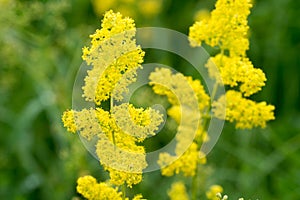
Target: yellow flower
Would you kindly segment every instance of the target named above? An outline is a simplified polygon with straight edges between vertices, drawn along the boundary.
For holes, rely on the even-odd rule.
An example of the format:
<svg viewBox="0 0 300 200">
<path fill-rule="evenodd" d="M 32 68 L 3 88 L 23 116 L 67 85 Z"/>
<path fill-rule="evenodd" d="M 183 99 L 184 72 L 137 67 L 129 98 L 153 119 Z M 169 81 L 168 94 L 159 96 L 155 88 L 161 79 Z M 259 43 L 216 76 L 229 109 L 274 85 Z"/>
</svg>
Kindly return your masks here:
<svg viewBox="0 0 300 200">
<path fill-rule="evenodd" d="M 160 154 L 158 164 L 163 167 L 161 170 L 162 175 L 167 176 L 173 176 L 174 174 L 178 174 L 182 172 L 184 176 L 194 176 L 197 168 L 198 164 L 204 164 L 206 163 L 206 159 L 204 155 L 199 153 L 197 144 L 193 142 L 191 146 L 184 152 L 185 153 L 178 158 L 176 157 L 178 156 L 173 156 L 167 153 L 162 153 Z"/>
<path fill-rule="evenodd" d="M 239 92 L 231 90 L 226 92 L 226 95 L 221 96 L 218 100 L 213 103 L 213 112 L 215 116 L 221 119 L 225 119 L 231 122 L 236 122 L 236 128 L 243 128 L 241 129 L 247 128 L 249 129 L 258 126 L 265 127 L 267 121 L 276 119 L 273 112 L 275 108 L 271 105 L 267 105 L 266 102 L 260 102 L 258 103 L 248 99 L 242 97 L 242 94 Z"/>
<path fill-rule="evenodd" d="M 171 200 L 188 200 L 189 198 L 187 193 L 186 190 L 185 186 L 183 182 L 176 182 L 172 184 L 171 188 L 168 192 L 168 196 L 169 196 Z"/>
<path fill-rule="evenodd" d="M 133 136 L 139 140 L 139 141 L 143 141 L 146 137 L 150 136 L 154 136 L 156 131 L 158 130 L 158 127 L 163 121 L 162 115 L 157 111 L 153 109 L 149 108 L 148 109 L 138 108 L 133 107 L 133 105 L 127 103 L 123 103 L 123 104 L 116 106 L 113 107 L 112 112 L 114 118 L 115 118 L 116 122 L 120 129 L 126 133 Z"/>
<path fill-rule="evenodd" d="M 102 21 L 101 29 L 96 31 L 91 37 L 91 46 L 83 48 L 83 54 L 82 58 L 87 62 L 87 64 L 92 66 L 92 69 L 88 71 L 88 75 L 85 79 L 85 84 L 83 87 L 84 94 L 83 95 L 87 101 L 93 101 L 100 106 L 101 102 L 110 98 L 111 94 L 119 82 L 122 82 L 123 74 L 129 72 L 126 82 L 127 85 L 135 81 L 135 69 L 140 68 L 143 61 L 144 53 L 139 45 L 138 47 L 134 38 L 136 31 L 135 25 L 133 20 L 129 18 L 125 18 L 119 13 L 115 13 L 111 11 L 106 12 Z M 124 84 L 120 84 L 120 88 L 115 89 L 120 92 L 124 92 Z M 121 100 L 121 96 L 115 93 L 116 99 Z"/>
<path fill-rule="evenodd" d="M 249 28 L 247 23 L 247 18 L 250 13 L 250 9 L 252 6 L 250 0 L 218 0 L 216 4 L 216 8 L 211 12 L 211 16 L 198 21 L 192 26 L 190 28 L 189 38 L 192 46 L 200 46 L 202 42 L 204 42 L 209 45 L 213 47 L 218 45 L 221 49 L 225 49 L 229 50 L 230 55 L 244 56 L 249 47 L 249 42 L 247 38 L 247 33 Z"/>
<path fill-rule="evenodd" d="M 145 200 L 141 194 L 137 194 L 137 196 L 136 194 L 132 200 Z"/>
<path fill-rule="evenodd" d="M 105 169 L 109 171 L 110 179 L 110 183 L 114 184 L 115 185 L 120 186 L 126 183 L 128 187 L 132 188 L 132 185 L 135 185 L 141 182 L 142 180 L 142 173 L 133 173 L 121 171 L 109 167 L 105 167 Z"/>
<path fill-rule="evenodd" d="M 89 200 L 104 200 L 111 199 L 118 200 L 122 200 L 122 193 L 118 192 L 117 188 L 113 188 L 109 185 L 105 183 L 97 183 L 96 179 L 91 176 L 83 176 L 85 177 L 80 177 L 77 181 L 77 192 L 81 194 L 84 197 Z"/>
<path fill-rule="evenodd" d="M 264 73 L 261 69 L 255 68 L 247 57 L 246 52 L 249 47 L 248 32 L 249 28 L 247 18 L 250 13 L 250 8 L 253 6 L 251 0 L 218 0 L 214 9 L 211 13 L 210 17 L 205 17 L 190 27 L 189 39 L 192 46 L 199 46 L 204 42 L 209 45 L 220 49 L 220 53 L 209 59 L 206 65 L 210 76 L 215 79 L 217 85 L 227 85 L 234 89 L 238 88 L 239 91 L 230 90 L 216 101 L 212 105 L 212 110 L 215 117 L 237 123 L 235 128 L 251 128 L 259 126 L 265 127 L 267 121 L 274 119 L 274 106 L 268 105 L 264 102 L 256 103 L 256 102 L 245 98 L 259 91 L 265 84 L 266 78 Z"/>
<path fill-rule="evenodd" d="M 78 131 L 80 135 L 93 144 L 96 143 L 96 153 L 105 170 L 110 171 L 110 183 L 117 185 L 121 185 L 125 184 L 129 187 L 142 181 L 142 170 L 147 167 L 145 151 L 144 147 L 137 144 L 149 136 L 153 136 L 158 127 L 162 122 L 162 115 L 156 110 L 149 108 L 145 109 L 141 108 L 135 108 L 132 104 L 124 103 L 116 106 L 111 104 L 110 111 L 105 111 L 100 107 L 87 109 L 66 111 L 62 117 L 65 126 L 69 131 L 74 132 Z M 93 68 L 88 71 L 83 88 L 83 95 L 86 101 L 93 101 L 100 106 L 101 102 L 110 98 L 119 101 L 123 99 L 122 93 L 128 92 L 127 86 L 131 83 L 136 81 L 136 72 L 143 60 L 144 53 L 134 39 L 136 30 L 133 19 L 124 17 L 119 13 L 109 11 L 105 14 L 101 25 L 101 29 L 96 31 L 91 37 L 91 46 L 83 48 L 83 59 Z M 103 199 L 94 194 L 100 194 L 99 188 L 103 188 L 108 191 L 112 189 L 103 183 L 97 184 L 95 179 L 89 177 L 78 179 L 78 191 L 87 198 L 92 199 Z M 116 199 L 103 193 L 103 195 L 109 199 Z M 141 198 L 137 195 L 136 199 Z"/>
<path fill-rule="evenodd" d="M 132 141 L 130 137 L 122 137 L 122 142 L 119 141 L 119 135 L 116 135 L 116 143 L 111 142 L 104 134 L 100 134 L 96 147 L 96 152 L 102 165 L 115 169 L 119 171 L 122 171 L 130 173 L 141 173 L 143 169 L 147 166 L 145 155 L 145 152 L 143 146 L 138 146 Z"/>
<path fill-rule="evenodd" d="M 66 126 L 67 130 L 68 131 L 74 133 L 75 133 L 77 129 L 76 128 L 74 117 L 74 111 L 72 110 L 68 110 L 64 112 L 62 118 L 62 120 L 65 128 Z"/>
<path fill-rule="evenodd" d="M 93 137 L 102 132 L 101 128 L 99 125 L 95 110 L 91 109 L 84 109 L 80 111 L 77 111 L 71 110 L 64 112 L 62 119 L 65 127 L 67 127 L 67 130 L 74 133 L 74 132 L 78 131 L 80 134 L 82 136 L 88 140 L 91 140 Z"/>
<path fill-rule="evenodd" d="M 219 54 L 214 57 L 210 58 L 206 66 L 208 69 L 210 76 L 216 79 L 220 85 L 221 84 L 228 85 L 232 87 L 238 86 L 240 84 L 239 90 L 243 92 L 245 96 L 249 96 L 259 91 L 265 84 L 266 79 L 265 75 L 261 69 L 254 68 L 251 62 L 248 58 L 244 58 L 236 56 L 229 57 L 222 54 Z M 215 70 L 215 64 L 219 70 L 217 73 Z M 219 72 L 220 74 L 222 76 L 219 76 Z"/>
<path fill-rule="evenodd" d="M 217 185 L 212 185 L 206 193 L 206 197 L 210 200 L 220 200 L 220 199 L 217 195 L 218 193 L 222 193 L 223 192 L 223 188 L 221 186 Z"/>
<path fill-rule="evenodd" d="M 191 108 L 195 108 L 195 106 L 199 105 L 200 109 L 204 109 L 208 104 L 209 98 L 199 80 L 194 80 L 190 77 L 186 77 L 180 73 L 172 73 L 170 69 L 164 68 L 156 68 L 154 72 L 151 73 L 149 77 L 150 81 L 149 85 L 151 85 L 154 92 L 159 95 L 165 95 L 168 97 L 168 101 L 173 105 L 187 106 Z"/>
</svg>

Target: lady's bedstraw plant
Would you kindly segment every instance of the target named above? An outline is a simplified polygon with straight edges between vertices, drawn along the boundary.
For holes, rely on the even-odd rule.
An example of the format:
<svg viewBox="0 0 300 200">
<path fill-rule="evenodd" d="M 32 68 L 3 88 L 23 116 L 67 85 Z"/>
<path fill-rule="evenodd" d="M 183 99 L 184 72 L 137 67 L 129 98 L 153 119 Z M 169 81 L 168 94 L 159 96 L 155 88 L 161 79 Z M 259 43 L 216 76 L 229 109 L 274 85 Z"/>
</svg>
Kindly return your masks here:
<svg viewBox="0 0 300 200">
<path fill-rule="evenodd" d="M 266 78 L 262 70 L 254 68 L 246 53 L 249 47 L 247 18 L 250 13 L 251 4 L 249 0 L 218 0 L 215 8 L 209 16 L 191 26 L 189 36 L 191 46 L 200 46 L 203 42 L 220 50 L 218 54 L 208 60 L 206 66 L 211 78 L 216 79 L 212 94 L 208 95 L 200 81 L 172 71 L 166 68 L 156 68 L 149 76 L 150 84 L 155 94 L 166 96 L 171 106 L 167 111 L 168 116 L 174 119 L 178 123 L 174 155 L 168 152 L 160 153 L 158 163 L 161 167 L 161 173 L 165 176 L 172 176 L 176 174 L 181 174 L 192 179 L 192 184 L 190 188 L 186 188 L 183 181 L 176 181 L 167 192 L 171 200 L 199 199 L 200 195 L 212 200 L 227 199 L 226 195 L 222 197 L 223 187 L 216 185 L 211 186 L 208 191 L 204 194 L 205 189 L 198 186 L 200 166 L 206 163 L 206 157 L 200 150 L 203 143 L 209 140 L 207 132 L 209 120 L 214 117 L 235 123 L 236 128 L 249 129 L 259 126 L 265 127 L 267 121 L 274 119 L 274 106 L 248 99 L 249 96 L 259 91 L 265 84 Z M 89 141 L 96 141 L 96 152 L 101 164 L 109 172 L 110 178 L 107 182 L 97 183 L 96 179 L 90 176 L 85 176 L 78 179 L 77 191 L 88 199 L 128 199 L 125 195 L 126 188 L 142 182 L 142 172 L 147 166 L 145 150 L 143 146 L 139 145 L 144 139 L 155 134 L 163 120 L 162 115 L 156 110 L 149 108 L 137 108 L 128 103 L 122 103 L 114 106 L 113 99 L 120 102 L 124 99 L 122 94 L 128 92 L 128 85 L 136 81 L 136 71 L 142 65 L 144 53 L 140 46 L 136 45 L 135 36 L 136 31 L 134 21 L 129 18 L 123 18 L 121 14 L 108 11 L 104 16 L 100 30 L 91 35 L 91 46 L 83 48 L 83 60 L 93 68 L 88 71 L 83 88 L 83 98 L 96 104 L 96 108 L 78 110 L 69 110 L 64 113 L 62 119 L 69 132 L 79 132 L 82 137 Z M 223 84 L 229 88 L 225 94 L 219 97 L 215 96 L 218 89 Z M 111 101 L 110 108 L 106 111 L 101 106 L 103 101 Z M 133 199 L 141 199 L 143 195 L 136 195 Z M 188 140 L 192 137 L 192 143 Z M 217 69 L 213 68 L 216 63 Z"/>
<path fill-rule="evenodd" d="M 122 100 L 122 93 L 127 91 L 127 86 L 136 80 L 136 70 L 141 67 L 143 60 L 144 53 L 134 39 L 136 30 L 133 19 L 127 18 L 123 18 L 121 14 L 107 11 L 102 22 L 101 29 L 96 31 L 91 37 L 91 46 L 83 48 L 83 59 L 87 64 L 92 66 L 92 69 L 88 71 L 83 88 L 83 95 L 86 101 L 94 102 L 97 106 L 96 108 L 84 109 L 80 111 L 70 110 L 65 112 L 62 118 L 64 125 L 69 131 L 74 133 L 78 131 L 82 137 L 89 141 L 96 139 L 96 153 L 105 170 L 109 172 L 110 178 L 107 182 L 101 183 L 97 183 L 96 179 L 90 176 L 82 177 L 78 179 L 77 191 L 83 196 L 88 199 L 98 200 L 111 199 L 125 199 L 125 192 L 126 186 L 130 187 L 142 181 L 142 170 L 147 167 L 144 146 L 137 145 L 147 137 L 153 135 L 162 121 L 162 115 L 150 108 L 145 109 L 141 108 L 136 108 L 132 105 L 127 103 L 113 106 L 113 99 L 120 101 Z M 112 101 L 108 112 L 101 107 L 101 103 L 107 100 Z M 134 199 L 141 199 L 142 195 L 137 195 Z M 122 192 L 118 191 L 118 186 L 122 186 Z"/>
<path fill-rule="evenodd" d="M 206 134 L 208 121 L 211 117 L 224 119 L 230 122 L 235 122 L 236 128 L 246 129 L 250 129 L 258 126 L 265 127 L 267 121 L 274 119 L 274 106 L 268 105 L 264 102 L 258 103 L 246 98 L 259 91 L 265 84 L 266 79 L 265 75 L 261 69 L 254 68 L 246 53 L 249 48 L 249 41 L 247 37 L 249 27 L 248 26 L 247 18 L 250 13 L 251 4 L 250 0 L 218 0 L 215 8 L 209 16 L 191 26 L 189 36 L 191 46 L 200 46 L 203 42 L 210 46 L 221 50 L 218 54 L 208 60 L 206 66 L 208 70 L 210 77 L 217 80 L 210 98 L 206 93 L 199 80 L 193 80 L 189 77 L 186 78 L 197 95 L 198 103 L 202 118 L 199 122 L 198 130 L 195 139 L 186 152 L 170 165 L 162 168 L 162 175 L 169 176 L 176 174 L 181 173 L 185 176 L 193 177 L 191 193 L 191 199 L 198 199 L 200 190 L 197 186 L 199 165 L 206 162 L 205 157 L 199 152 L 201 145 L 209 139 Z M 168 111 L 168 115 L 174 119 L 179 125 L 180 119 L 181 111 L 176 100 L 176 96 L 168 89 L 154 84 L 153 91 L 160 95 L 167 95 L 169 102 L 173 105 Z M 176 182 L 172 186 L 168 194 L 172 200 L 179 199 L 184 200 L 189 198 L 186 188 L 182 182 Z M 170 71 L 165 69 L 154 71 L 150 76 L 150 80 L 155 80 L 163 77 L 171 83 L 175 82 L 179 84 L 177 74 L 172 75 Z M 207 199 L 221 199 L 225 197 L 216 196 L 223 191 L 221 186 L 213 185 L 206 194 Z M 229 86 L 229 90 L 223 95 L 214 101 L 216 90 L 223 84 Z M 166 152 L 160 155 L 159 165 L 167 162 L 172 156 Z M 176 136 L 177 142 L 177 149 L 182 147 L 186 139 L 185 137 L 180 137 L 180 130 Z M 178 128 L 186 131 L 180 124 Z"/>
<path fill-rule="evenodd" d="M 197 176 L 199 167 L 199 163 L 205 163 L 204 158 L 199 157 L 199 148 L 204 141 L 205 143 L 207 124 L 210 117 L 215 117 L 235 123 L 236 128 L 246 129 L 250 129 L 258 126 L 265 127 L 267 121 L 274 119 L 274 106 L 268 105 L 264 102 L 258 103 L 246 98 L 259 91 L 265 84 L 266 79 L 265 75 L 261 69 L 254 68 L 246 53 L 249 48 L 248 31 L 248 25 L 247 18 L 250 13 L 251 4 L 250 0 L 218 0 L 214 9 L 209 16 L 195 23 L 190 29 L 189 37 L 191 46 L 199 46 L 203 43 L 220 50 L 218 54 L 208 60 L 206 66 L 208 70 L 210 77 L 216 80 L 213 92 L 211 98 L 214 103 L 210 103 L 209 98 L 205 93 L 202 86 L 197 86 L 197 96 L 199 100 L 199 107 L 203 114 L 203 118 L 200 122 L 198 134 L 190 148 L 177 160 L 170 165 L 162 169 L 162 175 L 171 176 L 175 173 L 183 173 L 184 176 L 189 176 L 193 177 L 191 196 L 192 199 L 198 199 Z M 177 181 L 171 188 L 169 195 L 172 200 L 178 199 L 176 194 L 181 194 L 180 200 L 189 199 L 183 184 Z M 206 193 L 207 199 L 220 199 L 224 198 L 219 195 L 223 190 L 221 186 L 214 185 Z M 229 88 L 225 94 L 215 100 L 215 92 L 221 84 L 227 85 Z M 176 110 L 176 104 L 170 97 L 169 99 L 171 104 L 175 106 L 167 113 L 176 120 L 180 112 Z M 171 156 L 163 154 L 160 158 L 162 163 Z M 164 94 L 160 90 L 154 87 L 154 91 L 159 94 Z M 177 138 L 179 143 L 185 138 Z M 161 72 L 161 77 L 165 74 Z M 207 115 L 213 115 L 208 118 Z"/>
</svg>

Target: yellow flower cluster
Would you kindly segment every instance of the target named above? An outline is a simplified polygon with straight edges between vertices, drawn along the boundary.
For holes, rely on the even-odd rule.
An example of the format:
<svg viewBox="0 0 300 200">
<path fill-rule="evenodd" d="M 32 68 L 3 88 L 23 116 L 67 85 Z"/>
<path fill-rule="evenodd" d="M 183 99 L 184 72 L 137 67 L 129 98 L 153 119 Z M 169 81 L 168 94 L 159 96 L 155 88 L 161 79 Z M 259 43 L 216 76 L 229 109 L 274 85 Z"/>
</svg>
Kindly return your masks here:
<svg viewBox="0 0 300 200">
<path fill-rule="evenodd" d="M 65 128 L 66 126 L 67 130 L 68 131 L 74 133 L 75 133 L 77 129 L 76 128 L 74 115 L 74 111 L 72 110 L 68 110 L 64 112 L 62 118 L 62 120 Z"/>
<path fill-rule="evenodd" d="M 245 52 L 249 47 L 249 42 L 247 38 L 247 33 L 249 28 L 247 24 L 248 23 L 247 18 L 250 13 L 250 8 L 252 7 L 251 0 L 218 0 L 215 6 L 216 8 L 212 11 L 210 16 L 205 18 L 200 21 L 196 22 L 193 26 L 190 27 L 190 31 L 189 38 L 192 46 L 200 46 L 203 41 L 207 44 L 214 47 L 218 46 L 222 49 L 227 49 L 230 53 L 231 56 L 245 56 Z"/>
<path fill-rule="evenodd" d="M 222 193 L 223 192 L 223 188 L 221 186 L 217 185 L 212 185 L 206 193 L 206 197 L 210 200 L 220 200 L 220 197 L 219 199 L 218 194 Z"/>
<path fill-rule="evenodd" d="M 163 121 L 162 116 L 158 111 L 150 108 L 136 108 L 132 105 L 128 103 L 123 103 L 119 105 L 113 105 L 113 100 L 122 100 L 122 93 L 127 92 L 127 88 L 129 84 L 136 81 L 136 70 L 143 61 L 144 52 L 136 45 L 135 36 L 135 28 L 134 21 L 129 18 L 123 18 L 121 14 L 109 11 L 105 14 L 101 25 L 101 29 L 96 31 L 91 37 L 91 47 L 87 47 L 83 48 L 83 59 L 93 68 L 88 71 L 83 88 L 83 95 L 86 101 L 94 101 L 98 106 L 103 101 L 110 99 L 111 101 L 110 111 L 105 111 L 101 107 L 79 110 L 81 111 L 68 110 L 62 115 L 62 120 L 67 130 L 74 133 L 77 132 L 89 142 L 96 143 L 96 153 L 105 170 L 110 171 L 110 178 L 109 183 L 115 186 L 124 185 L 129 187 L 142 181 L 142 170 L 147 167 L 145 151 L 144 146 L 137 145 L 147 137 L 155 135 L 155 132 Z M 88 199 L 121 199 L 121 193 L 117 192 L 117 188 L 113 188 L 105 183 L 97 183 L 93 177 L 87 176 L 78 179 L 78 192 Z M 136 195 L 135 200 L 141 199 L 142 195 Z"/>
<path fill-rule="evenodd" d="M 161 166 L 166 166 L 161 169 L 161 171 L 162 175 L 167 176 L 172 176 L 181 172 L 182 172 L 184 176 L 194 176 L 198 163 L 203 164 L 207 163 L 206 162 L 206 157 L 199 157 L 203 154 L 199 153 L 198 146 L 194 141 L 191 146 L 185 151 L 183 155 L 178 158 L 167 153 L 161 153 L 159 157 L 159 162 L 157 163 Z"/>
<path fill-rule="evenodd" d="M 96 116 L 97 111 L 91 108 L 92 109 L 84 109 L 80 111 L 69 110 L 64 112 L 63 115 L 62 119 L 65 127 L 66 127 L 68 131 L 75 133 L 76 131 L 80 131 L 80 135 L 84 137 L 85 139 L 90 140 L 95 136 L 100 133 L 102 132 Z"/>
<path fill-rule="evenodd" d="M 189 198 L 187 193 L 186 190 L 185 186 L 183 182 L 176 182 L 172 184 L 171 188 L 168 192 L 168 196 L 170 197 L 170 200 L 188 200 Z"/>
<path fill-rule="evenodd" d="M 92 69 L 88 71 L 88 75 L 85 79 L 85 84 L 83 87 L 84 94 L 83 95 L 87 101 L 93 101 L 98 105 L 100 105 L 102 101 L 109 99 L 113 91 L 118 83 L 125 79 L 126 86 L 130 83 L 135 81 L 136 71 L 137 68 L 141 68 L 141 64 L 143 61 L 144 53 L 140 46 L 136 45 L 136 42 L 134 38 L 136 31 L 134 21 L 129 18 L 123 18 L 120 13 L 115 13 L 110 10 L 104 15 L 104 19 L 102 20 L 101 29 L 96 31 L 91 37 L 91 47 L 84 47 L 82 59 L 86 61 L 88 65 L 92 65 Z M 119 84 L 120 88 L 116 88 L 117 91 L 122 92 L 127 91 L 124 88 L 124 84 Z M 115 94 L 117 99 L 121 101 L 121 95 Z M 125 76 L 126 72 L 130 74 Z"/>
<path fill-rule="evenodd" d="M 251 100 L 242 97 L 242 93 L 232 90 L 226 91 L 226 95 L 221 96 L 218 100 L 213 103 L 213 111 L 215 116 L 222 119 L 225 119 L 231 122 L 236 122 L 236 128 L 248 128 L 248 129 L 259 126 L 261 127 L 265 127 L 267 121 L 275 119 L 273 111 L 274 111 L 275 107 L 271 105 L 267 105 L 266 102 L 261 102 L 257 103 Z M 227 114 L 224 116 L 225 112 Z"/>
<path fill-rule="evenodd" d="M 94 177 L 90 176 L 83 176 L 85 177 L 80 177 L 77 181 L 77 192 L 81 194 L 84 197 L 89 200 L 104 200 L 111 199 L 118 200 L 122 200 L 122 193 L 117 191 L 119 190 L 118 189 L 112 187 L 106 183 L 100 182 L 102 183 L 97 183 L 96 179 Z"/>
<path fill-rule="evenodd" d="M 155 131 L 162 121 L 162 115 L 150 108 L 145 110 L 141 108 L 135 108 L 130 104 L 122 104 L 119 106 L 115 106 L 113 109 L 112 114 L 100 108 L 92 109 L 84 109 L 80 111 L 66 111 L 63 116 L 64 125 L 72 132 L 78 131 L 82 136 L 88 140 L 92 139 L 96 136 L 97 138 L 96 153 L 99 158 L 102 165 L 110 172 L 111 182 L 116 185 L 121 185 L 126 182 L 129 187 L 140 182 L 142 178 L 142 171 L 147 165 L 145 157 L 145 151 L 143 146 L 138 146 L 136 143 L 144 140 L 147 135 L 153 135 Z M 125 113 L 129 110 L 128 115 L 123 116 L 115 113 Z M 123 131 L 122 127 L 125 127 L 127 132 Z M 116 119 L 120 119 L 118 124 Z M 127 121 L 131 120 L 130 123 Z"/>
<path fill-rule="evenodd" d="M 258 126 L 265 127 L 267 121 L 274 119 L 274 106 L 268 105 L 264 102 L 257 103 L 251 100 L 245 98 L 259 91 L 265 84 L 266 78 L 264 73 L 261 69 L 255 68 L 245 53 L 249 47 L 249 43 L 247 33 L 249 28 L 247 23 L 247 18 L 250 13 L 250 9 L 252 5 L 250 0 L 218 0 L 216 4 L 216 8 L 212 11 L 210 15 L 195 23 L 190 29 L 189 38 L 192 46 L 199 46 L 203 42 L 211 46 L 220 48 L 220 53 L 209 59 L 206 65 L 210 76 L 216 80 L 216 84 L 220 85 L 224 84 L 229 86 L 233 89 L 238 88 L 239 91 L 230 90 L 213 103 L 213 112 L 216 117 L 227 120 L 231 122 L 236 122 L 236 128 L 250 128 Z"/>
<path fill-rule="evenodd" d="M 214 57 L 210 58 L 206 66 L 208 68 L 210 76 L 216 79 L 219 84 L 229 85 L 231 87 L 239 86 L 239 90 L 243 93 L 244 96 L 249 96 L 259 91 L 265 84 L 266 79 L 265 75 L 261 69 L 254 68 L 251 62 L 248 58 L 243 57 L 243 58 L 235 56 L 230 57 L 222 54 L 219 54 Z M 213 65 L 215 65 L 219 68 L 216 71 Z"/>
<path fill-rule="evenodd" d="M 150 82 L 149 84 L 153 86 L 153 90 L 156 94 L 161 95 L 166 95 L 170 103 L 175 106 L 178 105 L 183 105 L 187 106 L 192 107 L 198 104 L 200 111 L 203 111 L 209 104 L 210 99 L 208 95 L 207 95 L 203 86 L 199 80 L 193 80 L 192 77 L 187 77 L 180 73 L 172 74 L 172 70 L 165 68 L 156 68 L 154 73 L 153 71 L 149 76 Z M 195 99 L 198 100 L 195 105 Z"/>
<path fill-rule="evenodd" d="M 158 130 L 158 126 L 162 123 L 162 115 L 157 112 L 157 111 L 150 108 L 146 109 L 140 108 L 134 108 L 133 105 L 124 103 L 122 105 L 116 106 L 113 107 L 112 112 L 117 124 L 122 130 L 123 131 L 135 137 L 135 138 L 139 138 L 140 141 L 143 141 L 146 137 L 150 136 L 154 136 L 156 131 Z"/>
<path fill-rule="evenodd" d="M 161 171 L 162 175 L 169 176 L 182 172 L 184 176 L 194 176 L 199 163 L 204 164 L 206 161 L 205 157 L 198 157 L 202 155 L 199 149 L 197 142 L 193 142 L 194 140 L 204 142 L 204 140 L 206 133 L 201 125 L 200 113 L 203 113 L 208 107 L 210 98 L 209 98 L 199 80 L 194 80 L 190 77 L 186 77 L 179 73 L 173 74 L 170 69 L 162 68 L 158 68 L 150 74 L 149 79 L 155 93 L 161 95 L 166 95 L 172 106 L 168 111 L 168 115 L 174 119 L 179 125 L 177 130 L 176 139 L 177 143 L 175 149 L 175 155 L 171 155 L 168 153 L 161 153 L 159 157 L 158 164 L 162 167 Z"/>
<path fill-rule="evenodd" d="M 110 177 L 110 183 L 111 183 L 118 186 L 122 185 L 126 183 L 129 188 L 132 188 L 132 185 L 135 185 L 141 182 L 142 180 L 142 172 L 138 173 L 129 173 L 124 171 L 120 171 L 110 167 L 105 167 L 105 169 L 109 171 Z M 139 162 L 138 161 L 138 160 L 134 160 L 134 162 Z M 135 163 L 132 165 L 137 164 Z"/>
<path fill-rule="evenodd" d="M 97 107 L 97 112 L 96 114 L 100 125 L 104 134 L 98 135 L 98 142 L 96 148 L 96 152 L 102 165 L 110 172 L 111 182 L 116 185 L 121 185 L 126 182 L 129 187 L 140 182 L 142 179 L 142 170 L 147 166 L 144 147 L 135 144 L 144 140 L 146 135 L 152 135 L 154 130 L 162 123 L 162 115 L 149 108 L 145 110 L 141 108 L 135 108 L 130 104 L 122 104 L 119 106 L 115 106 L 112 111 L 112 114 Z M 128 117 L 119 113 L 127 113 L 129 109 Z M 141 136 L 136 134 L 144 134 Z M 117 122 L 118 118 L 121 120 Z M 128 122 L 129 120 L 133 121 Z"/>
<path fill-rule="evenodd" d="M 123 196 L 122 192 L 119 192 L 117 188 L 112 187 L 110 184 L 102 182 L 97 184 L 97 180 L 93 177 L 88 175 L 89 176 L 80 177 L 77 181 L 77 186 L 76 188 L 78 193 L 82 195 L 84 197 L 89 200 L 130 200 L 127 198 L 123 199 L 122 196 Z M 140 194 L 136 194 L 132 200 L 143 200 L 143 196 Z"/>
</svg>

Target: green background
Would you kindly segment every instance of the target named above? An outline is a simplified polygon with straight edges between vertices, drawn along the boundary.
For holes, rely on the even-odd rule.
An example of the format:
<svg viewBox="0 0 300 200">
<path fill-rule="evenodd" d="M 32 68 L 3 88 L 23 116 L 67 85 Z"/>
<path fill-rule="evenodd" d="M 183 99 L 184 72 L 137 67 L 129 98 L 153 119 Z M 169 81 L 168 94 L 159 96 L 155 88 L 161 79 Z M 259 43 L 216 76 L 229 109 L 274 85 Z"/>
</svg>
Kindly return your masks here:
<svg viewBox="0 0 300 200">
<path fill-rule="evenodd" d="M 82 0 L 50 1 L 10 1 L 0 0 L 0 166 L 0 199 L 76 199 L 81 197 L 76 192 L 76 180 L 81 175 L 92 174 L 99 180 L 104 180 L 107 176 L 94 158 L 89 154 L 80 141 L 79 137 L 66 132 L 62 126 L 61 117 L 63 111 L 71 108 L 71 95 L 76 73 L 81 63 L 81 48 L 89 42 L 88 35 L 94 32 L 100 25 L 100 17 L 95 14 L 91 2 Z M 243 197 L 247 199 L 300 199 L 300 68 L 300 19 L 298 14 L 300 7 L 300 1 L 284 0 L 257 0 L 249 18 L 250 32 L 250 49 L 247 53 L 255 66 L 263 69 L 268 79 L 267 84 L 262 91 L 252 97 L 258 101 L 266 101 L 276 106 L 276 120 L 269 123 L 267 128 L 243 131 L 234 129 L 233 125 L 226 124 L 218 143 L 208 157 L 208 164 L 203 170 L 203 177 L 206 181 L 206 186 L 213 183 L 222 185 L 227 195 L 232 199 Z M 161 11 L 156 17 L 144 18 L 142 11 L 136 11 L 136 27 L 151 26 L 165 27 L 188 34 L 188 27 L 193 24 L 196 11 L 203 8 L 212 9 L 215 2 L 207 0 L 176 1 L 164 0 Z M 144 181 L 133 189 L 134 193 L 142 192 L 147 199 L 166 199 L 166 193 L 173 178 L 162 178 L 159 172 L 145 174 Z M 167 58 L 159 58 L 169 64 L 173 62 Z M 184 73 L 186 69 L 176 66 Z M 205 191 L 204 187 L 199 189 Z"/>
</svg>

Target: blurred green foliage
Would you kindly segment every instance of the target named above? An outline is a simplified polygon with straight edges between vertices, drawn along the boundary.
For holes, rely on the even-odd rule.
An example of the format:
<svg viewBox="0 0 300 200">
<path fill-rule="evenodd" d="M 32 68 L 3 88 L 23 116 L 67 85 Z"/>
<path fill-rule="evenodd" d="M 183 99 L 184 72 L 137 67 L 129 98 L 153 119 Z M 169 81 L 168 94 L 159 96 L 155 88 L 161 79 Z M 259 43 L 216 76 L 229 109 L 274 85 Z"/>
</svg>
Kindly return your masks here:
<svg viewBox="0 0 300 200">
<path fill-rule="evenodd" d="M 99 16 L 95 13 L 91 2 L 82 0 L 50 1 L 0 0 L 0 171 L 0 199 L 70 199 L 75 196 L 76 179 L 83 174 L 91 174 L 103 181 L 107 175 L 102 170 L 97 161 L 87 152 L 77 136 L 69 134 L 62 126 L 60 117 L 63 111 L 71 107 L 71 95 L 74 79 L 81 62 L 81 48 L 88 43 L 88 37 L 99 25 Z M 226 125 L 217 145 L 208 156 L 209 167 L 202 170 L 208 182 L 221 184 L 232 200 L 242 195 L 247 199 L 300 199 L 300 103 L 300 55 L 300 19 L 298 15 L 300 2 L 289 0 L 257 0 L 250 16 L 250 28 L 251 47 L 249 55 L 255 66 L 260 67 L 265 71 L 268 81 L 263 91 L 253 97 L 257 100 L 264 100 L 276 106 L 276 120 L 265 129 L 256 129 L 249 131 L 237 131 L 230 125 Z M 193 23 L 195 13 L 200 9 L 213 9 L 214 1 L 202 0 L 180 1 L 163 0 L 160 13 L 146 20 L 140 11 L 136 17 L 137 27 L 148 26 L 159 26 L 173 29 L 187 34 L 189 26 Z M 145 181 L 133 189 L 150 199 L 165 199 L 171 179 L 161 177 L 159 171 L 145 175 Z M 189 71 L 179 65 L 175 67 L 184 73 Z M 169 64 L 177 63 L 164 58 L 159 58 Z"/>
</svg>

